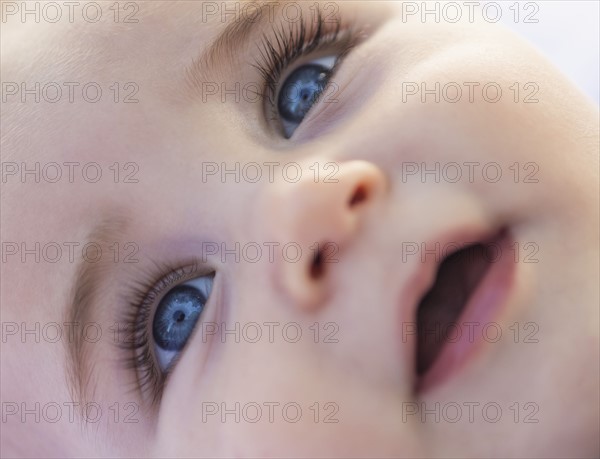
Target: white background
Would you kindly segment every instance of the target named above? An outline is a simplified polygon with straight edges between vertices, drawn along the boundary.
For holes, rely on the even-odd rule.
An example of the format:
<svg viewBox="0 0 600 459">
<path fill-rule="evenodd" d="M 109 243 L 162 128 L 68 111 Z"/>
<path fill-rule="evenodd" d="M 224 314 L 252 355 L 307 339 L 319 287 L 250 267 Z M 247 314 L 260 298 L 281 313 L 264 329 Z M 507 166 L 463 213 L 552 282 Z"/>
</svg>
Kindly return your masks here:
<svg viewBox="0 0 600 459">
<path fill-rule="evenodd" d="M 541 1 L 529 2 L 537 4 L 539 10 L 532 18 L 538 19 L 539 23 L 522 23 L 526 14 L 533 11 L 532 7 L 524 8 L 528 1 L 519 1 L 521 15 L 519 22 L 515 22 L 514 12 L 508 8 L 515 4 L 515 0 L 496 2 L 502 5 L 502 18 L 500 22 L 522 35 L 541 51 L 590 97 L 598 104 L 600 99 L 599 81 L 600 53 L 600 26 L 600 0 L 581 0 L 577 1 L 567 0 Z"/>
</svg>

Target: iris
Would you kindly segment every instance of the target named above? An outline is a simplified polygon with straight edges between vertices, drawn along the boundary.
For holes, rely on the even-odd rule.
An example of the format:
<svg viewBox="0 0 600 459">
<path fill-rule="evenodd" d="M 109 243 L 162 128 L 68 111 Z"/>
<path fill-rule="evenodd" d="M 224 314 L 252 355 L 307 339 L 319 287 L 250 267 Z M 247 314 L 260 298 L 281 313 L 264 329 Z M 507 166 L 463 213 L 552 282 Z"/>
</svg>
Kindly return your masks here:
<svg viewBox="0 0 600 459">
<path fill-rule="evenodd" d="M 330 77 L 330 69 L 321 65 L 315 64 L 309 64 L 298 68 L 287 78 L 281 88 L 278 99 L 278 110 L 282 119 L 290 123 L 300 123 L 317 100 L 324 89 Z"/>
<path fill-rule="evenodd" d="M 153 336 L 156 343 L 161 349 L 169 351 L 178 351 L 182 350 L 193 331 L 196 323 L 207 301 L 202 292 L 196 288 L 188 285 L 182 285 L 172 289 L 161 301 L 158 306 L 154 317 L 153 326 Z"/>
</svg>

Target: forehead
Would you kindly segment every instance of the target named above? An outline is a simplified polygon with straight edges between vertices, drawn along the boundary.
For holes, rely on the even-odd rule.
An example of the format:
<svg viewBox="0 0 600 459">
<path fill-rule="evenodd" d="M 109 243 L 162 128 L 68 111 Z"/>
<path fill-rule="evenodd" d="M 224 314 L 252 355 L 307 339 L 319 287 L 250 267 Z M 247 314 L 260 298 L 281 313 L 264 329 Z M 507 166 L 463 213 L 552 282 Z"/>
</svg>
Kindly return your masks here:
<svg viewBox="0 0 600 459">
<path fill-rule="evenodd" d="M 59 6 L 59 21 L 52 21 L 56 14 L 46 10 L 44 2 L 34 2 L 31 7 L 15 2 L 16 8 L 7 12 L 6 3 L 2 3 L 2 57 L 4 70 L 9 72 L 28 71 L 23 76 L 31 76 L 31 71 L 39 69 L 66 73 L 70 76 L 91 68 L 97 69 L 117 65 L 122 66 L 152 51 L 157 58 L 166 56 L 165 50 L 182 41 L 198 43 L 206 42 L 219 29 L 221 21 L 202 15 L 203 2 L 165 2 L 143 1 L 124 4 L 103 2 L 92 4 L 100 5 L 96 8 L 85 7 L 93 3 L 83 3 L 81 7 L 58 2 L 50 2 Z"/>
<path fill-rule="evenodd" d="M 60 20 L 52 22 L 58 13 L 43 2 L 7 2 L 16 5 L 14 9 L 6 8 L 7 3 L 2 2 L 2 126 L 3 146 L 11 146 L 4 151 L 21 159 L 50 151 L 57 142 L 77 141 L 77 132 L 72 128 L 65 139 L 64 125 L 76 125 L 83 119 L 82 114 L 97 126 L 106 125 L 100 121 L 114 115 L 125 116 L 126 106 L 107 103 L 117 97 L 121 103 L 131 92 L 142 93 L 146 101 L 157 92 L 153 89 L 161 83 L 163 92 L 182 86 L 185 67 L 206 48 L 225 25 L 221 17 L 216 18 L 201 15 L 205 2 L 167 2 L 144 1 L 124 3 L 92 2 L 51 2 L 60 8 Z M 99 87 L 102 92 L 99 102 L 93 102 Z M 44 103 L 57 97 L 59 103 Z M 130 104 L 128 112 L 133 115 L 134 107 Z M 164 81 L 173 82 L 165 89 Z M 99 10 L 87 5 L 99 5 Z"/>
</svg>

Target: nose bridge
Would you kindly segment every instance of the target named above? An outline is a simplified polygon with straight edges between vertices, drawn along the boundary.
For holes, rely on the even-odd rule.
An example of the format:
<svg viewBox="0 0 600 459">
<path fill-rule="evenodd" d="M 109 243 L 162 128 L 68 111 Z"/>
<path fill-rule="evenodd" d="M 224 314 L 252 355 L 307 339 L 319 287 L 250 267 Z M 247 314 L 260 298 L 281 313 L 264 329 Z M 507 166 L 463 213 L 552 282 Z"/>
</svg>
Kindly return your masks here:
<svg viewBox="0 0 600 459">
<path fill-rule="evenodd" d="M 272 265 L 272 278 L 277 288 L 294 303 L 306 309 L 314 308 L 325 296 L 329 269 L 334 269 L 335 263 L 339 262 L 345 248 L 350 244 L 360 228 L 361 220 L 372 205 L 383 197 L 386 189 L 386 179 L 382 171 L 370 162 L 358 160 L 338 162 L 323 160 L 317 161 L 313 159 L 300 164 L 302 174 L 300 179 L 292 182 L 283 177 L 263 189 L 258 204 L 261 233 L 285 247 L 293 245 L 300 257 L 279 257 Z"/>
</svg>

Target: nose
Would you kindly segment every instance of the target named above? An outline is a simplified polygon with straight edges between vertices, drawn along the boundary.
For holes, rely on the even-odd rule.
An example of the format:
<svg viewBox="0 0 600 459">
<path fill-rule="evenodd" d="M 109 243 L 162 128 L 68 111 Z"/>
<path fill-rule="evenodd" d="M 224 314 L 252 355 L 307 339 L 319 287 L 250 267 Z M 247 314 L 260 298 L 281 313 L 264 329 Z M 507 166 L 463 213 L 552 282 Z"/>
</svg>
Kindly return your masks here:
<svg viewBox="0 0 600 459">
<path fill-rule="evenodd" d="M 344 250 L 356 236 L 367 213 L 385 195 L 387 180 L 382 171 L 372 163 L 360 160 L 341 162 L 313 161 L 300 166 L 301 179 L 290 181 L 283 176 L 265 188 L 260 201 L 261 222 L 265 233 L 283 246 L 282 256 L 275 259 L 272 273 L 276 287 L 298 306 L 307 309 L 313 309 L 323 300 L 328 272 L 340 259 Z"/>
</svg>

